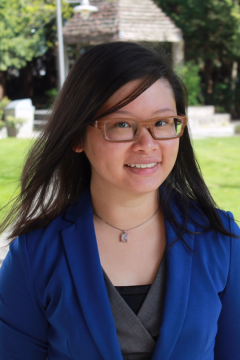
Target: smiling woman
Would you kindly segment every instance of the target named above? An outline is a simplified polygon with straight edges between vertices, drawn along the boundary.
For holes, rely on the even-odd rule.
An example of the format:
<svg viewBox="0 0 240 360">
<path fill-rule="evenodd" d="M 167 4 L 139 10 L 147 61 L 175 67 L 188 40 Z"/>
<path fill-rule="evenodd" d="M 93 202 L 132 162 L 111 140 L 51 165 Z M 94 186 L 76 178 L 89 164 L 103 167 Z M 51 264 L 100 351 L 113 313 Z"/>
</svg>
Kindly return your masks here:
<svg viewBox="0 0 240 360">
<path fill-rule="evenodd" d="M 81 57 L 73 67 L 55 104 L 54 110 L 46 128 L 29 153 L 22 175 L 21 192 L 12 209 L 1 226 L 1 232 L 11 223 L 10 250 L 0 270 L 0 357 L 7 360 L 15 358 L 19 360 L 38 359 L 60 360 L 77 359 L 134 360 L 181 359 L 226 360 L 238 358 L 240 351 L 240 264 L 240 232 L 231 214 L 218 209 L 203 180 L 189 138 L 186 113 L 186 90 L 165 57 L 134 43 L 117 42 L 95 46 Z"/>
<path fill-rule="evenodd" d="M 76 152 L 84 151 L 91 164 L 91 192 L 95 192 L 106 199 L 112 194 L 115 201 L 127 195 L 129 199 L 138 194 L 145 194 L 153 191 L 153 197 L 156 197 L 156 191 L 169 174 L 173 167 L 177 158 L 179 143 L 179 135 L 182 133 L 177 134 L 175 124 L 170 124 L 170 117 L 177 114 L 176 106 L 173 93 L 169 83 L 165 80 L 158 80 L 131 102 L 118 110 L 108 115 L 101 117 L 97 124 L 101 124 L 104 135 L 98 130 L 94 126 L 87 129 L 86 138 L 80 143 L 73 147 Z M 134 91 L 141 84 L 141 80 L 135 80 L 122 87 L 104 104 L 104 112 L 108 111 L 117 99 L 121 101 Z M 153 123 L 153 127 L 145 120 L 157 115 L 161 115 L 165 119 L 164 123 L 163 130 L 158 129 L 159 120 L 155 119 Z M 117 124 L 122 126 L 116 128 L 116 119 L 117 117 Z M 149 164 L 154 164 L 154 166 L 149 167 Z M 170 135 L 166 138 L 166 132 Z M 133 220 L 129 217 L 129 223 Z M 170 128 L 169 133 L 166 129 Z"/>
</svg>

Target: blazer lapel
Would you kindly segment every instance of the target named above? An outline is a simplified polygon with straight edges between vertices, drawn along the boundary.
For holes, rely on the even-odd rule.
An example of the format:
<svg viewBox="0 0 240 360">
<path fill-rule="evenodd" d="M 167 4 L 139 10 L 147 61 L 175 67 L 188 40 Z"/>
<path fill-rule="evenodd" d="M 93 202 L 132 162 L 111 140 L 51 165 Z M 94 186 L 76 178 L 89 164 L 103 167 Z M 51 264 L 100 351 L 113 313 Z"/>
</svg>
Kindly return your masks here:
<svg viewBox="0 0 240 360">
<path fill-rule="evenodd" d="M 159 336 L 152 360 L 162 359 L 166 360 L 170 359 L 173 350 L 179 337 L 186 313 L 188 302 L 191 274 L 192 260 L 193 253 L 186 247 L 180 239 L 176 244 L 171 247 L 166 253 L 167 257 L 167 275 L 162 324 L 160 328 Z M 165 220 L 165 227 L 167 243 L 168 248 L 177 238 L 176 234 L 170 224 Z M 193 235 L 184 235 L 184 239 L 192 250 L 193 248 Z M 194 225 L 189 224 L 188 228 L 190 231 L 194 231 Z"/>
<path fill-rule="evenodd" d="M 111 309 L 105 284 L 99 256 L 94 228 L 90 191 L 88 190 L 82 196 L 77 204 L 66 213 L 66 219 L 77 222 L 62 231 L 63 240 L 70 269 L 74 281 L 79 302 L 87 325 L 97 347 L 102 356 L 102 358 L 112 360 L 112 359 L 123 360 L 117 337 L 115 324 L 112 315 Z"/>
</svg>

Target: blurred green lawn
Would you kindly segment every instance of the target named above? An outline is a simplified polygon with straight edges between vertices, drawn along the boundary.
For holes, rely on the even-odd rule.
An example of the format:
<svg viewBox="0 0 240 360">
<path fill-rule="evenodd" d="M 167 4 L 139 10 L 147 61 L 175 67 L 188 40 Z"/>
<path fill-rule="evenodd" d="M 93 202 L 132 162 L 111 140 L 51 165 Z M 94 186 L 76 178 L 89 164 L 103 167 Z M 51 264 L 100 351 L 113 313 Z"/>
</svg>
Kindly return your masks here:
<svg viewBox="0 0 240 360">
<path fill-rule="evenodd" d="M 25 139 L 8 138 L 0 140 L 0 209 L 9 202 L 9 200 L 18 194 L 18 190 L 19 180 L 21 172 L 25 157 L 29 148 L 31 144 L 31 140 Z"/>
<path fill-rule="evenodd" d="M 221 208 L 232 211 L 236 219 L 240 219 L 240 137 L 228 137 L 224 138 L 214 138 L 199 140 L 194 140 L 193 144 L 203 173 L 204 178 L 209 188 L 214 199 Z M 24 159 L 31 142 L 30 140 L 9 138 L 0 140 L 0 209 L 9 201 L 11 197 L 17 194 L 18 181 Z"/>
<path fill-rule="evenodd" d="M 239 135 L 234 137 L 218 138 L 212 138 L 201 140 L 193 140 L 194 148 L 205 180 L 214 199 L 220 208 L 232 212 L 236 220 L 240 220 L 240 139 Z"/>
</svg>

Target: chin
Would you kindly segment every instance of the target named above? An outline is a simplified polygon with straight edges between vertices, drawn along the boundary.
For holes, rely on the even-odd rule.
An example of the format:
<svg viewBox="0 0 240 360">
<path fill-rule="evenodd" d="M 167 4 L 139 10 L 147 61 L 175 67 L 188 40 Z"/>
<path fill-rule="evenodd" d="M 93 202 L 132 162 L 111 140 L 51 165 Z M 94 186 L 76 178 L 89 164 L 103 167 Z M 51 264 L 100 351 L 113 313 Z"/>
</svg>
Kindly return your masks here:
<svg viewBox="0 0 240 360">
<path fill-rule="evenodd" d="M 156 183 L 158 184 L 135 184 L 132 186 L 128 188 L 130 192 L 141 195 L 158 191 L 159 187 L 160 187 L 161 183 Z M 127 189 L 127 188 L 128 187 L 124 188 Z"/>
</svg>

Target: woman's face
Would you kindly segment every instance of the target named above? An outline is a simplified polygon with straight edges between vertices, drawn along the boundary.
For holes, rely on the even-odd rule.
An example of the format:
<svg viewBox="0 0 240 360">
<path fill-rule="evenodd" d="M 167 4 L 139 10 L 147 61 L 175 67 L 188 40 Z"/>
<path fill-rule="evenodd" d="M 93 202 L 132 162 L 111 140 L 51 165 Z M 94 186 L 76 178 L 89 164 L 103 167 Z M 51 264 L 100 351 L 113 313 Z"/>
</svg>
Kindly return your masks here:
<svg viewBox="0 0 240 360">
<path fill-rule="evenodd" d="M 147 128 L 143 127 L 137 140 L 132 142 L 120 143 L 109 142 L 104 139 L 100 130 L 93 127 L 89 126 L 87 130 L 86 138 L 83 144 L 74 149 L 75 151 L 83 150 L 91 163 L 92 174 L 91 185 L 106 191 L 112 191 L 141 194 L 155 192 L 167 177 L 171 171 L 175 163 L 179 146 L 179 139 L 165 140 L 154 140 Z M 106 119 L 130 119 L 142 121 L 160 116 L 165 116 L 177 115 L 176 106 L 171 86 L 166 80 L 160 79 L 129 104 L 123 107 L 119 110 L 103 118 Z M 132 92 L 141 82 L 139 79 L 126 84 L 110 97 L 101 110 L 101 113 L 109 109 Z M 149 165 L 154 164 L 147 168 L 131 167 L 130 165 Z"/>
</svg>

